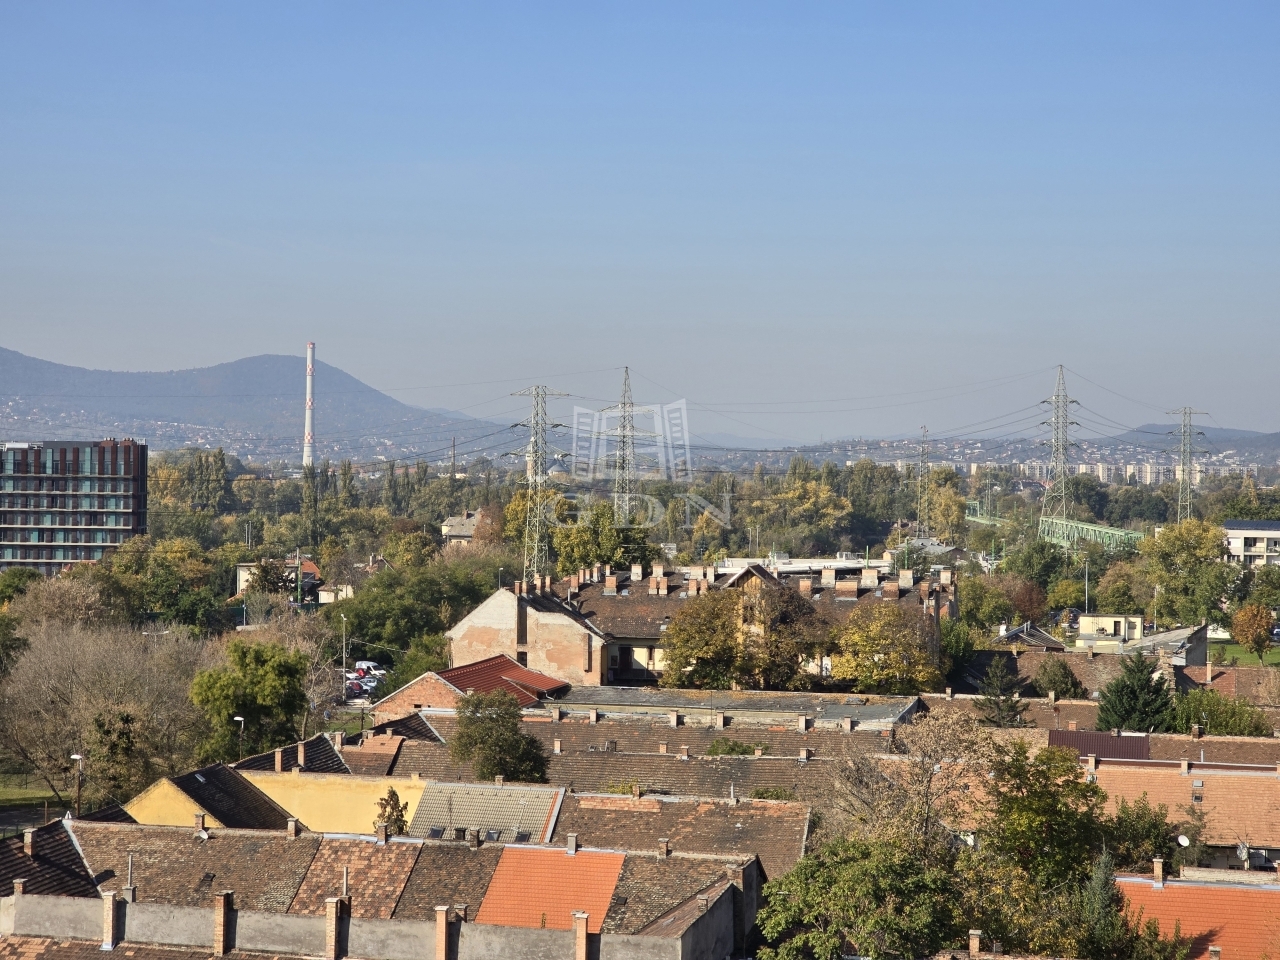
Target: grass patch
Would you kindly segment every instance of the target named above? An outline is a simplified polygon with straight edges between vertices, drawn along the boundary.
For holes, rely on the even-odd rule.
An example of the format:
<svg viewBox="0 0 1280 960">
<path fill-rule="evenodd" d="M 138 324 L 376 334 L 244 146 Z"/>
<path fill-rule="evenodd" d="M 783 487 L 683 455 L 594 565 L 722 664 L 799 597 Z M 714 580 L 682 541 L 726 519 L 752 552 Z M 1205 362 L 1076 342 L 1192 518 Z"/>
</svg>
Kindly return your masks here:
<svg viewBox="0 0 1280 960">
<path fill-rule="evenodd" d="M 748 743 L 725 737 L 713 739 L 706 751 L 706 756 L 749 756 L 754 754 L 755 750 L 759 748 L 767 752 L 767 744 Z"/>
<path fill-rule="evenodd" d="M 0 774 L 0 808 L 6 808 L 42 805 L 46 800 L 52 805 L 58 802 L 54 794 L 42 780 L 28 774 Z"/>
<path fill-rule="evenodd" d="M 1238 658 L 1238 664 L 1242 666 L 1253 666 L 1262 663 L 1274 666 L 1280 666 L 1280 647 L 1273 647 L 1266 652 L 1265 658 L 1262 662 L 1255 654 L 1239 644 L 1226 642 L 1214 642 L 1209 644 L 1209 652 L 1211 659 L 1215 657 L 1216 651 L 1221 650 L 1224 664 L 1229 665 L 1233 658 Z"/>
</svg>

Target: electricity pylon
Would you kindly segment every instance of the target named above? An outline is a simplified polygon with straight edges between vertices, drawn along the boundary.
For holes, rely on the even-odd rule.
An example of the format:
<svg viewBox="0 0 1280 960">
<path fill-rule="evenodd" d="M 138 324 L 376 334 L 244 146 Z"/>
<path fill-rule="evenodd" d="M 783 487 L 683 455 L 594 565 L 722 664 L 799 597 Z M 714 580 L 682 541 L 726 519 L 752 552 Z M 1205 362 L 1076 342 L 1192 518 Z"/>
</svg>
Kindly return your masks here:
<svg viewBox="0 0 1280 960">
<path fill-rule="evenodd" d="M 1063 368 L 1059 365 L 1055 392 L 1052 398 L 1043 402 L 1051 405 L 1051 418 L 1043 424 L 1052 427 L 1052 450 L 1048 476 L 1049 485 L 1042 502 L 1041 519 L 1068 519 L 1068 499 L 1066 485 L 1068 473 L 1067 455 L 1070 444 L 1069 428 L 1078 424 L 1070 420 L 1070 406 L 1078 402 L 1067 396 Z"/>
<path fill-rule="evenodd" d="M 624 367 L 624 380 L 622 396 L 618 408 L 617 444 L 615 452 L 613 506 L 615 524 L 630 525 L 636 472 L 634 410 L 629 377 L 629 367 Z"/>
<path fill-rule="evenodd" d="M 512 395 L 532 397 L 532 410 L 529 420 L 520 425 L 529 426 L 530 436 L 526 456 L 526 484 L 528 493 L 524 547 L 523 582 L 532 584 L 549 564 L 549 550 L 547 534 L 547 521 L 544 513 L 547 479 L 546 456 L 547 447 L 546 434 L 548 425 L 546 404 L 547 396 L 564 396 L 562 393 L 550 391 L 544 385 L 535 385 Z"/>
<path fill-rule="evenodd" d="M 930 537 L 929 515 L 930 469 L 928 435 L 928 430 L 926 425 L 922 430 L 922 434 L 917 471 L 917 513 L 916 536 L 920 539 L 926 539 Z"/>
<path fill-rule="evenodd" d="M 1201 432 L 1195 431 L 1191 418 L 1196 415 L 1206 415 L 1200 411 L 1196 411 L 1190 407 L 1184 407 L 1177 410 L 1168 411 L 1168 415 L 1181 415 L 1181 423 L 1179 432 L 1180 442 L 1180 463 L 1178 517 L 1180 523 L 1193 517 L 1192 505 L 1194 493 L 1194 460 L 1193 437 L 1205 435 Z"/>
</svg>

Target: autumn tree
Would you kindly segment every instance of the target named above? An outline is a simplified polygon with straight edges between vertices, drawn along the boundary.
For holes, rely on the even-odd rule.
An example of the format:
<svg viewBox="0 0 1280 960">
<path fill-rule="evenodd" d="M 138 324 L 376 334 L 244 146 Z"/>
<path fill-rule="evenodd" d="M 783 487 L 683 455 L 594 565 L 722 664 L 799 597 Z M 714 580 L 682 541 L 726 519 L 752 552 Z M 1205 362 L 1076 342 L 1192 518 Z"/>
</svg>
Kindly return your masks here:
<svg viewBox="0 0 1280 960">
<path fill-rule="evenodd" d="M 1165 527 L 1158 536 L 1145 538 L 1138 548 L 1147 562 L 1147 570 L 1153 584 L 1159 588 L 1156 598 L 1156 616 L 1165 622 L 1174 621 L 1190 625 L 1207 621 L 1225 626 L 1227 620 L 1222 603 L 1239 572 L 1222 561 L 1225 551 L 1225 531 L 1220 527 L 1193 519 Z"/>
<path fill-rule="evenodd" d="M 375 832 L 380 824 L 386 824 L 388 835 L 400 836 L 408 832 L 408 803 L 400 800 L 398 793 L 393 786 L 389 786 L 386 795 L 377 801 L 377 813 L 374 823 Z"/>
<path fill-rule="evenodd" d="M 471 763 L 476 780 L 493 780 L 497 775 L 514 782 L 546 782 L 547 759 L 541 741 L 520 729 L 521 709 L 515 697 L 506 691 L 499 690 L 491 693 L 473 693 L 458 698 L 455 708 L 457 723 L 455 734 L 450 743 L 450 755 L 456 763 Z"/>
<path fill-rule="evenodd" d="M 813 605 L 790 586 L 764 587 L 757 593 L 743 598 L 744 643 L 743 672 L 750 686 L 761 689 L 803 689 L 810 686 L 812 675 L 806 668 L 825 652 L 828 642 L 828 630 L 815 613 Z"/>
<path fill-rule="evenodd" d="M 1250 602 L 1240 607 L 1232 617 L 1231 632 L 1233 640 L 1253 653 L 1262 661 L 1271 646 L 1274 617 L 1270 609 L 1260 604 Z"/>
<path fill-rule="evenodd" d="M 741 594 L 735 590 L 713 590 L 696 597 L 689 598 L 672 617 L 664 634 L 666 666 L 660 683 L 667 687 L 687 687 L 703 689 L 729 689 L 745 672 L 742 627 Z"/>
<path fill-rule="evenodd" d="M 853 680 L 857 689 L 865 692 L 910 694 L 936 689 L 942 681 L 940 644 L 932 620 L 917 606 L 884 600 L 866 600 L 857 604 L 836 641 L 837 652 L 832 658 L 832 676 L 837 679 Z"/>
</svg>

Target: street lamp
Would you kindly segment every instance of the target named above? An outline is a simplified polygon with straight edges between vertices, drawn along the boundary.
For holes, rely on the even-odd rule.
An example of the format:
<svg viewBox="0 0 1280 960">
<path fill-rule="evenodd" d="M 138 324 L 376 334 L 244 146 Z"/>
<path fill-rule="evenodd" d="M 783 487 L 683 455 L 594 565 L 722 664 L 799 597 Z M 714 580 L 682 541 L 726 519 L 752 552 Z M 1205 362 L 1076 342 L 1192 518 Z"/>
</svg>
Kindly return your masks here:
<svg viewBox="0 0 1280 960">
<path fill-rule="evenodd" d="M 347 648 L 346 634 L 347 622 L 345 615 L 339 614 L 342 621 L 342 641 L 343 661 L 342 674 L 340 680 L 340 690 L 342 703 L 345 703 L 346 696 Z"/>
<path fill-rule="evenodd" d="M 243 747 L 245 723 L 244 717 L 239 715 L 232 717 L 233 721 L 238 721 L 240 725 L 239 740 L 239 759 L 243 761 Z"/>
<path fill-rule="evenodd" d="M 84 759 L 82 755 L 78 754 L 72 754 L 70 758 L 78 763 L 75 806 L 75 815 L 78 820 L 81 810 L 81 794 L 84 776 Z"/>
</svg>

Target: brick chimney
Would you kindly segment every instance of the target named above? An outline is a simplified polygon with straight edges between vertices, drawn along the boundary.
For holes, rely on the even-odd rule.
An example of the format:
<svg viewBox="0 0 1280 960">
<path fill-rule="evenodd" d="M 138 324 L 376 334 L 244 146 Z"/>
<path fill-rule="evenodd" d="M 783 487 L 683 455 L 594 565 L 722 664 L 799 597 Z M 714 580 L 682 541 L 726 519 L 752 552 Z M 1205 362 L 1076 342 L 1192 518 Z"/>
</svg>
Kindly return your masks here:
<svg viewBox="0 0 1280 960">
<path fill-rule="evenodd" d="M 298 767 L 305 769 L 306 765 L 305 746 L 305 741 L 300 741 L 297 745 L 297 758 L 296 763 Z"/>
<path fill-rule="evenodd" d="M 680 759 L 684 760 L 688 760 L 690 756 L 689 747 L 686 745 L 682 745 L 680 748 L 679 755 Z"/>
<path fill-rule="evenodd" d="M 605 585 L 603 591 L 604 596 L 617 596 L 617 576 L 610 575 L 605 577 Z"/>
<path fill-rule="evenodd" d="M 632 583 L 637 584 L 644 579 L 644 571 L 643 564 L 631 564 L 631 579 Z"/>
<path fill-rule="evenodd" d="M 567 836 L 567 851 L 568 855 L 576 855 L 578 848 L 578 834 L 574 832 L 570 832 Z"/>
<path fill-rule="evenodd" d="M 724 711 L 717 711 L 714 716 L 714 728 L 722 730 L 726 728 L 726 717 Z"/>
<path fill-rule="evenodd" d="M 668 742 L 664 741 L 660 741 L 658 744 L 658 754 L 668 754 Z"/>
<path fill-rule="evenodd" d="M 495 785 L 500 787 L 504 785 L 505 779 L 505 775 L 499 774 L 494 776 L 494 781 Z"/>
<path fill-rule="evenodd" d="M 852 717 L 843 717 L 841 720 L 841 730 L 845 733 L 852 733 L 854 724 Z"/>
<path fill-rule="evenodd" d="M 196 813 L 194 816 L 194 828 L 197 833 L 206 830 L 206 815 L 203 813 Z"/>
<path fill-rule="evenodd" d="M 275 772 L 279 773 L 284 771 L 283 762 L 283 748 L 276 748 L 274 751 L 274 768 Z"/>
<path fill-rule="evenodd" d="M 970 958 L 977 958 L 980 952 L 980 943 L 982 931 L 977 929 L 971 929 L 969 932 L 969 954 Z"/>
<path fill-rule="evenodd" d="M 763 756 L 764 751 L 762 747 L 754 747 L 754 756 L 757 757 Z"/>
<path fill-rule="evenodd" d="M 375 841 L 377 845 L 386 845 L 388 838 L 388 825 L 384 822 L 380 822 L 375 825 Z"/>
<path fill-rule="evenodd" d="M 1154 857 L 1153 864 L 1154 883 L 1158 886 L 1163 886 L 1164 880 L 1164 861 L 1162 857 Z"/>
<path fill-rule="evenodd" d="M 834 568 L 823 568 L 821 572 L 821 583 L 823 587 L 835 586 L 836 578 L 836 572 Z"/>
<path fill-rule="evenodd" d="M 661 563 L 655 563 L 652 567 L 652 575 L 657 578 L 661 578 L 665 576 L 665 566 Z"/>
<path fill-rule="evenodd" d="M 796 728 L 798 732 L 805 733 L 808 729 L 808 717 L 802 714 L 797 716 L 796 723 Z"/>
<path fill-rule="evenodd" d="M 671 847 L 669 838 L 659 838 L 658 843 L 658 852 L 660 857 L 669 857 L 671 853 Z"/>
<path fill-rule="evenodd" d="M 1192 724 L 1190 733 L 1193 740 L 1202 738 L 1202 727 L 1198 724 Z"/>
<path fill-rule="evenodd" d="M 648 595 L 653 596 L 658 594 L 658 577 L 650 577 L 648 584 Z"/>
<path fill-rule="evenodd" d="M 23 850 L 25 855 L 30 858 L 34 858 L 36 854 L 36 847 L 35 838 L 36 830 L 33 828 L 26 828 L 23 832 Z"/>
<path fill-rule="evenodd" d="M 668 716 L 669 726 L 676 727 L 679 725 L 679 713 L 675 710 L 670 710 Z"/>
<path fill-rule="evenodd" d="M 1180 771 L 1184 776 L 1190 772 L 1190 761 L 1187 757 L 1180 760 Z"/>
<path fill-rule="evenodd" d="M 466 834 L 469 848 L 473 850 L 478 849 L 480 845 L 480 837 L 478 828 L 468 828 Z"/>
<path fill-rule="evenodd" d="M 806 597 L 812 597 L 812 578 L 800 578 L 797 582 L 798 591 L 801 596 Z"/>
<path fill-rule="evenodd" d="M 1068 730 L 1074 732 L 1078 730 L 1077 721 L 1075 720 L 1068 720 Z"/>
<path fill-rule="evenodd" d="M 296 838 L 299 834 L 299 820 L 295 817 L 289 817 L 286 822 L 286 836 L 291 839 Z"/>
<path fill-rule="evenodd" d="M 1097 764 L 1098 758 L 1096 754 L 1089 754 L 1086 758 L 1086 769 L 1091 772 L 1097 771 Z"/>
<path fill-rule="evenodd" d="M 553 754 L 562 754 L 562 740 L 557 738 L 553 740 Z"/>
</svg>

